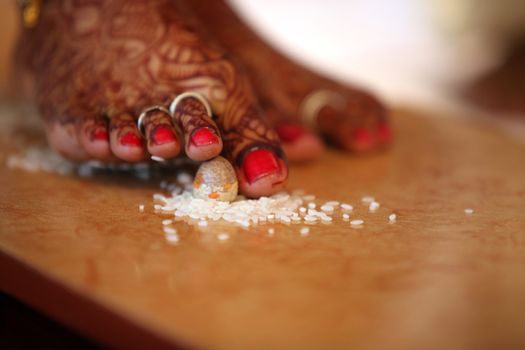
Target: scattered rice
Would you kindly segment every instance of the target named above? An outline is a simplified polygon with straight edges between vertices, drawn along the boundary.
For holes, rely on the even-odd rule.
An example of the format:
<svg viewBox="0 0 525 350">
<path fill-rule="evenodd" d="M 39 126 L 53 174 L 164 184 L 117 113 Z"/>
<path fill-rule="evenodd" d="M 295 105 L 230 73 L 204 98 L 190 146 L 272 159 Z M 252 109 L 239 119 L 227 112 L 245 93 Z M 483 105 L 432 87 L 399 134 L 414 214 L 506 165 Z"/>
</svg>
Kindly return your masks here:
<svg viewBox="0 0 525 350">
<path fill-rule="evenodd" d="M 378 202 L 374 201 L 372 201 L 369 206 L 369 211 L 371 212 L 375 212 L 378 208 L 379 210 L 380 204 Z"/>
<path fill-rule="evenodd" d="M 471 208 L 468 208 L 464 209 L 465 214 L 470 215 L 472 215 L 474 212 L 475 211 Z"/>
<path fill-rule="evenodd" d="M 300 234 L 303 236 L 308 235 L 310 231 L 311 230 L 307 227 L 304 227 L 300 229 Z"/>
<path fill-rule="evenodd" d="M 231 237 L 226 233 L 222 233 L 218 235 L 217 238 L 220 241 L 224 241 L 229 239 Z"/>
<path fill-rule="evenodd" d="M 344 203 L 342 204 L 341 205 L 341 209 L 347 211 L 351 211 L 353 210 L 353 206 L 349 204 L 345 203 Z"/>
<path fill-rule="evenodd" d="M 368 204 L 375 201 L 375 198 L 371 196 L 364 196 L 364 198 L 363 196 L 361 200 L 362 202 L 363 203 Z"/>
<path fill-rule="evenodd" d="M 166 180 L 160 181 L 160 187 L 164 190 L 171 192 L 171 197 L 160 194 L 153 195 L 156 202 L 153 206 L 155 211 L 170 212 L 177 218 L 191 218 L 197 220 L 199 226 L 203 227 L 208 226 L 208 220 L 216 221 L 221 219 L 231 223 L 235 223 L 245 227 L 264 222 L 275 220 L 285 224 L 303 222 L 307 224 L 314 224 L 319 221 L 330 222 L 334 219 L 329 215 L 339 207 L 344 212 L 348 212 L 354 209 L 352 205 L 335 201 L 327 201 L 316 211 L 315 195 L 305 195 L 303 190 L 297 190 L 289 194 L 284 192 L 268 197 L 264 197 L 254 200 L 239 196 L 232 202 L 196 199 L 192 194 L 193 177 L 188 172 L 179 172 L 176 178 L 177 184 L 169 184 Z M 55 173 L 62 175 L 76 174 L 85 177 L 94 175 L 95 170 L 101 169 L 126 171 L 133 170 L 138 178 L 149 179 L 150 175 L 150 167 L 147 163 L 129 164 L 104 164 L 94 161 L 78 165 L 63 158 L 48 148 L 34 148 L 26 150 L 23 154 L 8 156 L 6 161 L 9 168 L 18 168 L 32 172 L 41 171 Z M 167 242 L 179 242 L 179 237 L 175 228 L 168 226 L 173 223 L 173 219 L 164 219 L 162 223 Z M 369 211 L 373 212 L 380 208 L 380 204 L 371 196 L 365 196 L 361 198 L 363 204 L 368 204 Z M 350 225 L 359 226 L 364 224 L 364 220 L 358 219 L 350 221 Z M 389 222 L 394 223 L 397 219 L 397 214 L 393 213 L 388 216 Z M 222 233 L 218 235 L 218 240 L 225 240 L 229 238 L 228 234 Z M 464 213 L 471 216 L 474 212 L 473 208 L 465 208 Z M 151 156 L 152 160 L 162 162 L 167 161 L 161 157 Z M 347 222 L 351 217 L 346 213 L 342 213 L 342 219 Z M 145 204 L 138 204 L 138 211 L 145 212 Z M 310 228 L 304 227 L 299 231 L 303 234 L 308 234 Z M 268 228 L 268 235 L 274 235 L 275 228 Z"/>
<path fill-rule="evenodd" d="M 182 172 L 177 174 L 177 182 L 184 185 L 193 183 L 193 178 L 189 173 L 185 172 Z"/>
<path fill-rule="evenodd" d="M 396 222 L 397 216 L 395 213 L 393 213 L 389 215 L 388 219 L 390 223 L 392 223 Z"/>
<path fill-rule="evenodd" d="M 306 215 L 304 218 L 305 221 L 309 222 L 313 222 L 318 220 L 316 216 L 310 215 Z"/>
<path fill-rule="evenodd" d="M 323 205 L 322 205 L 320 209 L 323 211 L 327 212 L 331 212 L 334 211 L 334 207 L 330 205 L 325 204 Z"/>
<path fill-rule="evenodd" d="M 291 218 L 286 216 L 284 216 L 280 218 L 281 222 L 286 223 L 291 223 Z"/>
<path fill-rule="evenodd" d="M 355 219 L 357 220 L 352 220 L 350 223 L 350 225 L 355 226 L 359 226 L 363 224 L 364 222 L 364 221 L 360 219 Z"/>
<path fill-rule="evenodd" d="M 176 217 L 181 218 L 188 217 L 199 221 L 200 226 L 208 225 L 206 219 L 217 220 L 223 219 L 228 222 L 235 223 L 245 227 L 248 227 L 259 222 L 260 218 L 265 218 L 261 221 L 271 220 L 274 219 L 284 223 L 290 223 L 293 218 L 300 218 L 298 211 L 299 206 L 304 203 L 300 196 L 294 196 L 284 192 L 268 197 L 260 197 L 258 200 L 239 198 L 232 202 L 228 202 L 213 200 L 205 200 L 194 197 L 190 191 L 184 191 L 181 193 L 174 191 L 171 196 L 154 195 L 154 199 L 163 204 L 157 204 L 162 211 L 172 212 Z"/>
<path fill-rule="evenodd" d="M 164 233 L 169 234 L 177 234 L 177 230 L 175 228 L 171 227 L 164 227 L 163 229 Z"/>
<path fill-rule="evenodd" d="M 161 157 L 152 155 L 151 158 L 151 160 L 158 162 L 166 162 L 166 159 L 165 159 Z"/>
<path fill-rule="evenodd" d="M 179 236 L 176 234 L 166 234 L 165 237 L 166 241 L 170 242 L 171 243 L 177 243 L 179 240 Z"/>
</svg>

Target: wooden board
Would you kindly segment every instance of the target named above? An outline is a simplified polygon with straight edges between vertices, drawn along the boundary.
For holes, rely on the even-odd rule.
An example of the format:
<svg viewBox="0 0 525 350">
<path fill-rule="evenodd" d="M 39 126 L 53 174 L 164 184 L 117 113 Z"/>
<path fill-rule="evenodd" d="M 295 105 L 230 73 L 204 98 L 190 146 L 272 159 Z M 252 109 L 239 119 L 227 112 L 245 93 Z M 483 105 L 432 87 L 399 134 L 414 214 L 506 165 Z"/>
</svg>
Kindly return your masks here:
<svg viewBox="0 0 525 350">
<path fill-rule="evenodd" d="M 379 349 L 514 349 L 525 347 L 525 153 L 525 145 L 486 125 L 449 118 L 428 118 L 409 111 L 397 111 L 393 120 L 397 140 L 391 151 L 367 157 L 353 157 L 333 151 L 314 164 L 292 166 L 289 187 L 317 195 L 319 200 L 337 200 L 352 203 L 357 207 L 352 217 L 366 220 L 362 229 L 354 229 L 339 219 L 332 224 L 311 226 L 310 234 L 301 238 L 298 225 L 260 225 L 254 229 L 227 228 L 231 239 L 219 242 L 214 224 L 200 230 L 183 223 L 176 224 L 182 240 L 176 246 L 164 241 L 161 220 L 166 217 L 153 213 L 151 195 L 158 191 L 158 183 L 150 184 L 118 175 L 97 177 L 93 179 L 7 169 L 4 161 L 13 148 L 7 144 L 14 136 L 2 137 L 0 176 L 0 287 L 97 341 L 116 346 L 139 347 L 149 344 L 158 347 L 186 344 L 207 349 L 337 349 L 344 348 Z M 369 213 L 359 202 L 363 195 L 374 195 L 382 205 L 376 213 Z M 387 216 L 394 211 L 398 216 L 397 224 L 388 224 Z M 147 204 L 145 214 L 136 210 L 139 203 Z M 267 234 L 268 226 L 276 228 L 274 237 Z M 474 215 L 465 215 L 464 208 L 474 208 Z"/>
</svg>

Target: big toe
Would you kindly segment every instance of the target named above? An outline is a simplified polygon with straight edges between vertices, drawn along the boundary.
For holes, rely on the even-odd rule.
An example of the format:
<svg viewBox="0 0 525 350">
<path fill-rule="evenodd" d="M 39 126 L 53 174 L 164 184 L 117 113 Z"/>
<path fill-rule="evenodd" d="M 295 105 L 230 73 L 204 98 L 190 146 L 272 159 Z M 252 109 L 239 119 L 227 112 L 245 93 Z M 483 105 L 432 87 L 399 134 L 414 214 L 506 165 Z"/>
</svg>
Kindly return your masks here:
<svg viewBox="0 0 525 350">
<path fill-rule="evenodd" d="M 270 148 L 264 148 L 255 146 L 248 149 L 239 156 L 238 161 L 237 174 L 241 193 L 249 197 L 257 197 L 270 195 L 282 190 L 288 174 L 287 166 L 282 153 L 277 150 Z"/>
</svg>

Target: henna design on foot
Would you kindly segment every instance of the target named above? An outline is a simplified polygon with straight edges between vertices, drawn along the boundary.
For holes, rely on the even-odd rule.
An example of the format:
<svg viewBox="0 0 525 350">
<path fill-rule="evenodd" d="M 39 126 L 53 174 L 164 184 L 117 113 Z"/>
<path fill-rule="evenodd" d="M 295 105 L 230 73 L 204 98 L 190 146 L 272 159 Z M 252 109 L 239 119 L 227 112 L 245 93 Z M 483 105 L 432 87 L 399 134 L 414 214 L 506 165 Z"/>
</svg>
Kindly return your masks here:
<svg viewBox="0 0 525 350">
<path fill-rule="evenodd" d="M 302 122 L 301 106 L 305 98 L 315 91 L 322 90 L 332 91 L 340 95 L 346 103 L 343 107 L 330 112 L 328 116 L 320 110 L 318 115 L 316 129 L 322 134 L 327 136 L 341 147 L 353 151 L 364 151 L 383 147 L 390 142 L 390 132 L 387 119 L 387 112 L 383 105 L 373 96 L 361 90 L 339 84 L 316 74 L 290 60 L 276 51 L 247 26 L 239 18 L 224 0 L 194 0 L 188 3 L 201 20 L 204 26 L 231 52 L 238 57 L 247 70 L 262 106 L 274 125 Z M 353 133 L 356 128 L 365 128 L 370 135 L 370 141 L 365 144 Z M 316 147 L 315 142 L 308 145 Z M 305 149 L 304 153 L 312 153 Z"/>
<path fill-rule="evenodd" d="M 142 160 L 150 154 L 169 157 L 177 155 L 180 136 L 187 140 L 198 136 L 201 147 L 189 146 L 186 150 L 190 157 L 201 160 L 219 154 L 221 141 L 225 157 L 235 164 L 240 180 L 241 193 L 251 196 L 268 195 L 278 190 L 288 174 L 277 136 L 261 113 L 246 76 L 220 47 L 205 36 L 199 27 L 199 22 L 178 3 L 170 0 L 69 0 L 44 1 L 38 23 L 32 28 L 23 28 L 18 47 L 19 61 L 24 69 L 32 74 L 37 105 L 47 125 L 59 125 L 59 133 L 48 127 L 50 143 L 56 149 L 69 151 L 64 155 L 78 159 L 94 158 L 103 160 L 114 157 L 131 162 Z M 184 135 L 178 135 L 171 119 L 162 113 L 151 113 L 145 121 L 145 134 L 144 139 L 136 125 L 139 114 L 148 107 L 160 105 L 166 107 L 174 97 L 186 91 L 193 91 L 201 94 L 209 101 L 216 116 L 216 121 L 209 120 L 192 100 L 185 101 L 183 111 L 179 118 Z M 248 183 L 243 171 L 244 157 L 254 149 L 269 149 L 279 167 L 259 180 Z M 212 139 L 208 131 L 221 137 L 218 150 L 203 156 L 193 150 L 208 147 L 201 144 Z M 107 143 L 103 132 L 108 134 Z"/>
</svg>

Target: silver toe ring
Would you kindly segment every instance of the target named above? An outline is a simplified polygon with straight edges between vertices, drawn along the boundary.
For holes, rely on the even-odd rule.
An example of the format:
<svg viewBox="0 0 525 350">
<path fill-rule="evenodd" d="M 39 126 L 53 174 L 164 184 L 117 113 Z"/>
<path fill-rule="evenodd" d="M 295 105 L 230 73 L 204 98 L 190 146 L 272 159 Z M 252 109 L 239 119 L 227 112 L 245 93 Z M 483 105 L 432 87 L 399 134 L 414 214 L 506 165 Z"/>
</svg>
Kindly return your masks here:
<svg viewBox="0 0 525 350">
<path fill-rule="evenodd" d="M 303 122 L 311 128 L 315 130 L 318 115 L 322 108 L 329 106 L 338 109 L 344 109 L 347 100 L 339 93 L 328 89 L 319 89 L 321 90 L 316 90 L 308 94 L 302 101 L 299 108 L 300 116 Z"/>
<path fill-rule="evenodd" d="M 146 117 L 150 112 L 157 111 L 163 112 L 170 116 L 172 115 L 169 110 L 168 111 L 165 107 L 159 106 L 153 106 L 148 108 L 147 108 L 141 112 L 137 121 L 137 126 L 139 131 L 143 137 L 145 136 L 144 123 Z"/>
<path fill-rule="evenodd" d="M 200 94 L 196 92 L 185 92 L 181 94 L 174 98 L 169 107 L 169 111 L 171 112 L 172 117 L 174 117 L 177 106 L 181 101 L 187 98 L 194 98 L 201 102 L 204 106 L 206 110 L 209 117 L 211 118 L 212 116 L 212 110 L 210 105 L 208 101 Z"/>
</svg>

